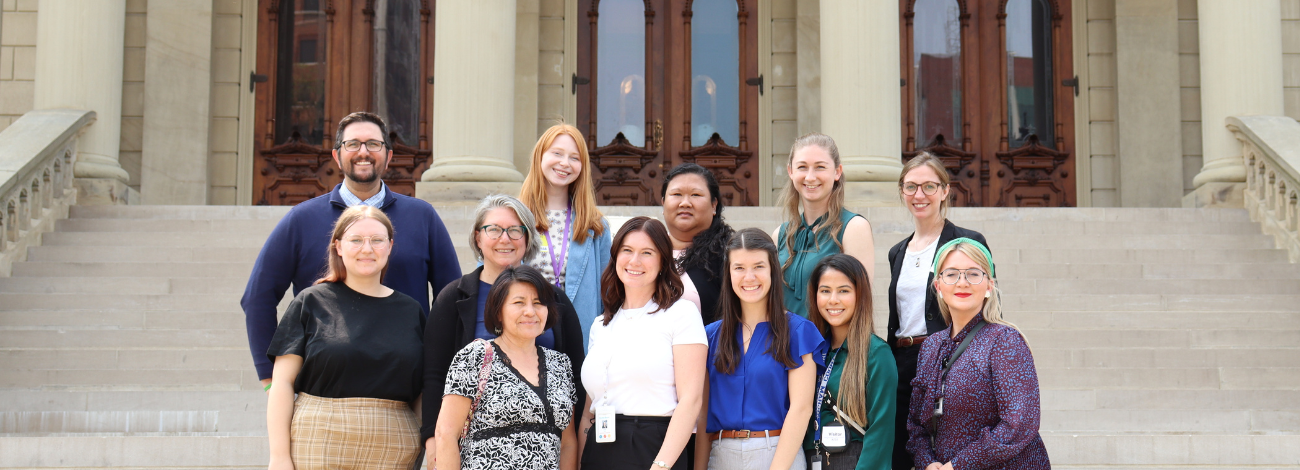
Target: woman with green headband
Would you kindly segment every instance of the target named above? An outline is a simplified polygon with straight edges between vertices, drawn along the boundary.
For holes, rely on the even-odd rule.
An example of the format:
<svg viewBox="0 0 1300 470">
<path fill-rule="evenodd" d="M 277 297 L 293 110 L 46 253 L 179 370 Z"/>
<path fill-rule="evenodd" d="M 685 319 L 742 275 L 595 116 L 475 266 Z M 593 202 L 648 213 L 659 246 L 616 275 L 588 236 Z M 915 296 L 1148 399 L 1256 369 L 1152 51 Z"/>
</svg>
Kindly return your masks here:
<svg viewBox="0 0 1300 470">
<path fill-rule="evenodd" d="M 1050 469 L 1050 461 L 1040 434 L 1040 394 L 1036 370 L 1029 345 L 1016 326 L 1003 320 L 994 264 L 990 253 L 982 243 L 968 238 L 958 238 L 940 247 L 931 268 L 937 273 L 933 285 L 943 315 L 952 325 L 923 343 L 909 412 L 907 449 L 913 454 L 915 468 L 926 470 L 948 470 L 964 468 L 1035 470 Z"/>
<path fill-rule="evenodd" d="M 930 287 L 934 279 L 931 268 L 938 247 L 960 237 L 973 239 L 986 246 L 985 238 L 978 232 L 957 226 L 945 218 L 951 193 L 961 189 L 949 187 L 949 174 L 941 160 L 923 150 L 904 165 L 899 181 L 899 194 L 915 223 L 915 232 L 889 250 L 890 280 L 888 291 L 888 317 L 887 340 L 892 349 L 898 372 L 897 408 L 893 460 L 893 469 L 911 469 L 913 457 L 905 448 L 907 432 L 906 419 L 912 393 L 911 383 L 917 372 L 917 357 L 926 338 L 946 328 L 948 324 Z"/>
</svg>

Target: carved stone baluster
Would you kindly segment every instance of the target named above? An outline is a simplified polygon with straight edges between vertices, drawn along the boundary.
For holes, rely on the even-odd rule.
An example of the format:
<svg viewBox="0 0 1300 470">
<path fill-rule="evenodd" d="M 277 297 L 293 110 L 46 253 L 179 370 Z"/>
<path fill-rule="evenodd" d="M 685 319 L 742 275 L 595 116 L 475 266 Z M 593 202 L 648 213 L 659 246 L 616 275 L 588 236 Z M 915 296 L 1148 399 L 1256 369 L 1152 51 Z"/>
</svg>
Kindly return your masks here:
<svg viewBox="0 0 1300 470">
<path fill-rule="evenodd" d="M 20 230 L 30 230 L 32 225 L 31 204 L 28 190 L 24 188 L 19 190 L 17 201 L 17 207 L 15 225 Z"/>
<path fill-rule="evenodd" d="M 55 187 L 52 180 L 52 168 L 48 168 L 41 174 L 40 183 L 42 188 L 41 199 L 41 204 L 43 209 L 51 209 L 55 200 Z"/>
<path fill-rule="evenodd" d="M 18 238 L 18 204 L 16 200 L 11 197 L 5 205 L 5 210 L 7 221 L 5 228 L 4 239 L 7 242 L 16 242 Z"/>
</svg>

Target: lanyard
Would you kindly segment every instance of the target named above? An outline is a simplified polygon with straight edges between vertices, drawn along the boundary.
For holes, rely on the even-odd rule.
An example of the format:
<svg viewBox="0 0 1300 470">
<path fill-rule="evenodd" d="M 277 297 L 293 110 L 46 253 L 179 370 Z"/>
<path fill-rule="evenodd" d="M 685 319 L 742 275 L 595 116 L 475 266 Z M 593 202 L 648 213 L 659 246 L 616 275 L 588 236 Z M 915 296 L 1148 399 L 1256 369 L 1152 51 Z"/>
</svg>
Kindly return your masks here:
<svg viewBox="0 0 1300 470">
<path fill-rule="evenodd" d="M 826 362 L 826 370 L 822 376 L 818 388 L 816 398 L 814 415 L 816 424 L 815 429 L 815 441 L 820 444 L 821 438 L 821 414 L 822 404 L 826 395 L 829 379 L 832 373 L 834 365 L 834 361 L 838 354 L 843 349 L 843 344 L 841 347 L 829 352 L 827 357 L 824 362 Z"/>
<path fill-rule="evenodd" d="M 555 254 L 551 243 L 549 243 L 549 234 L 548 237 L 547 249 L 550 256 L 551 264 L 556 281 L 555 284 L 558 287 L 563 287 L 559 280 L 565 266 L 567 250 L 569 244 L 571 233 L 572 211 L 572 202 L 570 201 L 566 214 L 566 220 L 563 232 L 563 239 L 562 246 L 558 260 Z"/>
</svg>

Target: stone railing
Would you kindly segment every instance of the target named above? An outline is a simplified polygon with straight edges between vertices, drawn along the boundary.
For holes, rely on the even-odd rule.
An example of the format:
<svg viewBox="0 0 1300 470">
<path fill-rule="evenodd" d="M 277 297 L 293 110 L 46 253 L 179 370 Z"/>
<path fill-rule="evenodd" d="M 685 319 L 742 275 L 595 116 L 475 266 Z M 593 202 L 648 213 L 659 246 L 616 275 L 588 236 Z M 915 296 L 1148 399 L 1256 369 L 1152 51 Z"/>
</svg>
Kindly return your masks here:
<svg viewBox="0 0 1300 470">
<path fill-rule="evenodd" d="M 1227 118 L 1227 127 L 1241 143 L 1247 176 L 1244 203 L 1254 221 L 1261 223 L 1265 233 L 1274 237 L 1278 247 L 1288 250 L 1290 262 L 1300 262 L 1300 206 L 1296 203 L 1300 192 L 1300 124 L 1290 117 L 1268 116 L 1235 116 Z"/>
<path fill-rule="evenodd" d="M 73 186 L 73 165 L 76 160 L 77 136 L 96 119 L 93 111 L 59 109 L 32 111 L 27 113 L 0 132 L 0 277 L 10 276 L 13 263 L 26 260 L 27 247 L 39 244 L 40 234 L 53 229 L 55 220 L 67 217 L 69 207 L 75 203 L 77 193 Z"/>
</svg>

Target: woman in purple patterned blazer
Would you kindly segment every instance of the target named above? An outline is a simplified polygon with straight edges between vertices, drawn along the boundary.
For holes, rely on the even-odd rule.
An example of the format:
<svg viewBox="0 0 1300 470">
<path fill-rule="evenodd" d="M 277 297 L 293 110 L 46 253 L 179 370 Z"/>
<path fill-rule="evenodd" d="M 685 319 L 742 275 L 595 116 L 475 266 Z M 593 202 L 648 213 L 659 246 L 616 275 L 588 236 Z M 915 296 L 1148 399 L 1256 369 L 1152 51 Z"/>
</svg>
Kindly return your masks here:
<svg viewBox="0 0 1300 470">
<path fill-rule="evenodd" d="M 1006 469 L 1028 470 L 1050 469 L 1050 462 L 1039 432 L 1040 400 L 1038 381 L 1030 348 L 1018 328 L 1002 319 L 991 254 L 981 243 L 968 238 L 957 238 L 938 249 L 933 268 L 936 273 L 934 284 L 941 312 L 951 326 L 923 343 L 913 389 L 908 422 L 908 449 L 915 457 L 916 468 L 926 470 Z"/>
</svg>

